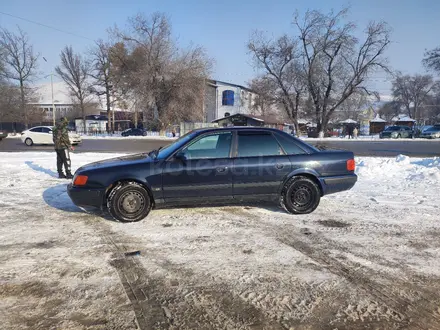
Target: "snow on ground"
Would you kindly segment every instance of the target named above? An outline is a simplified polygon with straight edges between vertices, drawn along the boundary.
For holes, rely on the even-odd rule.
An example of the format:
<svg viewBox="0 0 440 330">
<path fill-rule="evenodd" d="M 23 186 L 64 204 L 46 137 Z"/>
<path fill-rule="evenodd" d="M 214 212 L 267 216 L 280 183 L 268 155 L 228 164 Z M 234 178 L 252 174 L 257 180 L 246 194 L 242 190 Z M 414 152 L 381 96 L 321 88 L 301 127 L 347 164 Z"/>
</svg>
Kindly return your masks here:
<svg viewBox="0 0 440 330">
<path fill-rule="evenodd" d="M 440 189 L 440 158 L 420 159 L 401 156 L 394 158 L 356 158 L 359 181 L 352 190 L 324 197 L 318 209 L 310 215 L 292 216 L 275 206 L 245 207 L 240 206 L 153 210 L 144 221 L 131 224 L 118 223 L 97 211 L 85 212 L 73 205 L 65 192 L 67 181 L 56 178 L 55 153 L 28 152 L 24 153 L 0 153 L 0 315 L 3 329 L 187 329 L 210 328 L 241 329 L 365 329 L 440 328 L 440 222 L 438 196 Z M 73 154 L 72 161 L 74 169 L 84 164 L 117 155 L 89 153 Z M 124 257 L 124 252 L 140 250 L 140 256 Z"/>
</svg>

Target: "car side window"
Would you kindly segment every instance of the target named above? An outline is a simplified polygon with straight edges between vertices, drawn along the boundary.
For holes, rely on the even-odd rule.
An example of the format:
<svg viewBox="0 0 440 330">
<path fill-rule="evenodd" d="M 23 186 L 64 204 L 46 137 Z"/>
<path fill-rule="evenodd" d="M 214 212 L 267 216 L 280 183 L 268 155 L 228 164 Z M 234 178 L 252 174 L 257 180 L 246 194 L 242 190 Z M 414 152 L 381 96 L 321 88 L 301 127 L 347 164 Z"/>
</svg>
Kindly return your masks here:
<svg viewBox="0 0 440 330">
<path fill-rule="evenodd" d="M 202 137 L 193 143 L 183 149 L 184 154 L 187 159 L 198 159 L 221 158 L 228 158 L 230 153 L 231 144 L 232 138 L 232 132 L 223 132 L 221 133 L 213 134 Z"/>
<path fill-rule="evenodd" d="M 45 127 L 44 127 L 42 128 L 41 129 L 42 133 L 51 133 L 52 132 L 49 128 Z"/>
<path fill-rule="evenodd" d="M 281 134 L 276 133 L 275 136 L 278 141 L 284 150 L 288 155 L 293 155 L 306 154 L 307 152 L 300 147 L 292 137 Z"/>
<path fill-rule="evenodd" d="M 237 157 L 251 157 L 266 156 L 285 155 L 281 147 L 278 143 L 274 136 L 270 133 L 260 132 L 256 133 L 250 132 L 238 132 L 238 148 Z"/>
<path fill-rule="evenodd" d="M 40 127 L 36 127 L 38 128 L 33 128 L 29 130 L 32 132 L 36 132 L 41 133 L 42 132 L 42 128 Z"/>
</svg>

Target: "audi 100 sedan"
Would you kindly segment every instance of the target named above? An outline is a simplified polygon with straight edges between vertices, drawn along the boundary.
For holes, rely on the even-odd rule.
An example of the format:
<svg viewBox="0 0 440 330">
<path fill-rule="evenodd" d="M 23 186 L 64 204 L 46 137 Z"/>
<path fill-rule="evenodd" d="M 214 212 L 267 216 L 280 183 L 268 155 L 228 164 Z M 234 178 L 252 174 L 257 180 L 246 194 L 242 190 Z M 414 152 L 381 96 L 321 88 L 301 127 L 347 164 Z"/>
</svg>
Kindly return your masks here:
<svg viewBox="0 0 440 330">
<path fill-rule="evenodd" d="M 93 163 L 83 166 L 76 171 L 72 183 L 68 185 L 68 193 L 73 202 L 80 207 L 90 207 L 107 208 L 110 214 L 116 219 L 123 222 L 132 222 L 141 220 L 147 216 L 152 208 L 163 206 L 184 206 L 208 204 L 244 204 L 268 201 L 281 204 L 287 212 L 294 214 L 305 214 L 313 212 L 318 206 L 322 196 L 350 189 L 355 185 L 357 179 L 353 152 L 337 151 L 321 151 L 286 133 L 276 129 L 251 127 L 230 127 L 228 128 L 211 128 L 195 130 L 183 136 L 168 146 L 146 153 L 120 157 Z"/>
</svg>

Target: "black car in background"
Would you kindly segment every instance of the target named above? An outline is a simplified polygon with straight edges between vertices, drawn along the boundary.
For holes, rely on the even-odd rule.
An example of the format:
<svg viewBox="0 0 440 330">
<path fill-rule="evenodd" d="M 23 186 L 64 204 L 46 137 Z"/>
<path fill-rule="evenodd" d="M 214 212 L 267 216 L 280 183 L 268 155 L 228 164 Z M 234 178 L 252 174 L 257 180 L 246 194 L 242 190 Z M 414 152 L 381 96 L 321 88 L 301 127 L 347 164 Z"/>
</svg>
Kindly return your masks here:
<svg viewBox="0 0 440 330">
<path fill-rule="evenodd" d="M 146 217 L 152 208 L 162 205 L 186 205 L 248 203 L 268 201 L 280 204 L 291 214 L 306 214 L 314 211 L 319 204 L 321 196 L 347 190 L 353 187 L 357 180 L 353 152 L 337 151 L 321 151 L 282 131 L 268 128 L 246 127 L 226 127 L 195 130 L 185 135 L 166 147 L 146 153 L 115 158 L 86 165 L 77 170 L 71 183 L 68 187 L 68 195 L 77 206 L 90 206 L 108 209 L 112 216 L 118 220 L 126 222 L 138 221 Z"/>
<path fill-rule="evenodd" d="M 125 129 L 122 133 L 121 131 L 121 136 L 125 137 L 130 136 L 145 136 L 146 134 L 144 130 L 139 128 L 131 128 L 126 130 Z"/>
<path fill-rule="evenodd" d="M 381 139 L 386 138 L 392 138 L 396 139 L 403 138 L 413 138 L 414 134 L 413 130 L 410 127 L 406 126 L 390 126 L 385 129 L 385 130 L 381 132 L 379 136 Z"/>
</svg>

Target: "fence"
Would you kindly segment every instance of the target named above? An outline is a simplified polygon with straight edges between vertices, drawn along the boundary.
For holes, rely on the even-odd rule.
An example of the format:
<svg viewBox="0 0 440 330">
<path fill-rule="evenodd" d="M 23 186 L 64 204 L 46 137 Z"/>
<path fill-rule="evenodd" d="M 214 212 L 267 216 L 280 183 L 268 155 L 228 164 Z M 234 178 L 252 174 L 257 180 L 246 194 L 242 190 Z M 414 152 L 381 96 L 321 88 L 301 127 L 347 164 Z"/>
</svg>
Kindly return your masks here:
<svg viewBox="0 0 440 330">
<path fill-rule="evenodd" d="M 202 123 L 186 122 L 182 122 L 180 125 L 180 136 L 181 136 L 191 131 L 192 130 L 200 128 L 217 127 L 218 127 L 218 124 L 216 123 Z"/>
</svg>

